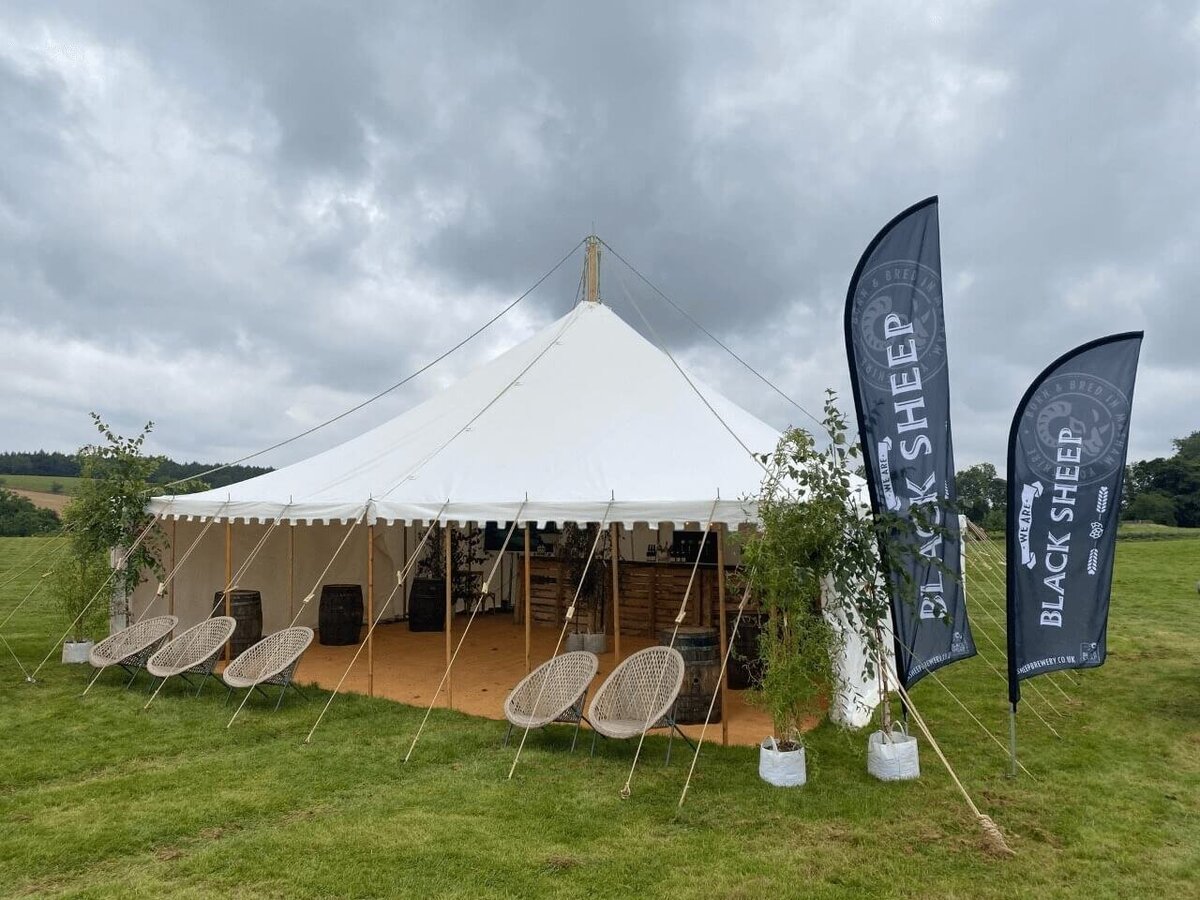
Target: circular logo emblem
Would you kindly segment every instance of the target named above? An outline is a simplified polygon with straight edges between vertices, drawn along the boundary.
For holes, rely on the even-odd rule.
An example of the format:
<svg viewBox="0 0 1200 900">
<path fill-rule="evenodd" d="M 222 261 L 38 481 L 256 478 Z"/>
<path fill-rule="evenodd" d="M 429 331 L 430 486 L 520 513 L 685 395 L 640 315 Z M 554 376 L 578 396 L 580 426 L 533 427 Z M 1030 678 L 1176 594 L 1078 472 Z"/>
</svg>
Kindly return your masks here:
<svg viewBox="0 0 1200 900">
<path fill-rule="evenodd" d="M 942 301 L 940 277 L 934 270 L 913 261 L 893 260 L 874 266 L 860 277 L 854 304 L 852 327 L 859 336 L 861 353 L 857 360 L 861 377 L 877 389 L 890 389 L 890 375 L 919 367 L 923 382 L 939 372 L 946 366 L 945 335 L 941 327 L 939 312 Z"/>
<path fill-rule="evenodd" d="M 1086 485 L 1109 478 L 1122 464 L 1130 406 L 1129 398 L 1111 383 L 1097 376 L 1083 373 L 1060 373 L 1047 380 L 1038 390 L 1026 408 L 1020 431 L 1023 445 L 1032 450 L 1027 459 L 1035 471 L 1048 481 L 1054 481 L 1056 467 L 1079 465 L 1079 485 Z M 1079 444 L 1061 442 L 1064 436 L 1080 440 Z M 1078 464 L 1070 459 L 1077 448 L 1080 454 Z M 1060 449 L 1066 450 L 1067 460 L 1059 461 Z"/>
</svg>

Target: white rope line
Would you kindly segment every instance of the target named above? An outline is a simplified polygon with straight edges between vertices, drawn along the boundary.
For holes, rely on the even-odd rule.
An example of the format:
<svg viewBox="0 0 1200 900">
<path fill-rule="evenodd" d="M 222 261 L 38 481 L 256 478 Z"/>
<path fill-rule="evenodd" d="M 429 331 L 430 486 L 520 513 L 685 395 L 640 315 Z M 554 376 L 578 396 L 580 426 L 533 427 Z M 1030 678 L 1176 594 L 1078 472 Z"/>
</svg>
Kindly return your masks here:
<svg viewBox="0 0 1200 900">
<path fill-rule="evenodd" d="M 1007 746 L 994 735 L 975 715 L 957 695 L 937 674 L 933 669 L 926 673 L 935 680 L 968 715 L 1004 752 L 1006 759 L 1009 754 Z M 890 623 L 884 622 L 881 626 L 888 638 L 894 642 L 898 642 Z M 908 647 L 903 647 L 915 661 L 922 663 L 926 661 Z M 1026 773 L 1035 781 L 1038 780 L 1026 769 Z M 1058 736 L 1052 727 L 1046 722 L 1047 727 Z M 981 656 L 981 659 L 987 660 Z"/>
<path fill-rule="evenodd" d="M 721 666 L 717 684 L 710 701 L 703 726 L 694 752 L 692 761 L 677 806 L 677 810 L 681 809 L 685 801 L 716 702 L 719 695 L 726 676 L 727 667 L 746 605 L 749 599 L 751 591 L 750 583 L 748 578 L 746 587 L 737 608 L 737 614 L 730 633 Z"/>
<path fill-rule="evenodd" d="M 296 622 L 304 612 L 308 604 L 314 599 L 316 590 L 321 584 L 353 533 L 366 516 L 371 504 L 371 499 L 364 504 L 363 509 L 352 523 L 323 570 L 314 583 L 312 588 L 303 599 L 297 612 L 288 627 L 294 627 Z M 248 690 L 226 725 L 226 729 L 230 728 L 250 698 L 257 685 L 252 685 Z"/>
<path fill-rule="evenodd" d="M 999 621 L 986 606 L 982 605 L 976 607 L 1002 634 L 1006 634 L 1006 626 Z M 993 575 L 989 574 L 982 562 L 977 574 L 994 589 L 999 590 Z M 1007 657 L 1007 650 L 1001 648 L 985 629 L 980 628 L 979 633 L 999 652 Z M 1069 703 L 1073 699 L 1050 677 L 1050 673 L 1046 673 L 1046 680 L 1057 689 Z M 1040 695 L 1051 709 L 1061 717 L 1066 717 L 1056 708 L 1041 694 L 1036 685 L 1030 684 L 1030 688 Z"/>
<path fill-rule="evenodd" d="M 46 561 L 52 567 L 44 572 L 22 598 L 0 623 L 0 630 L 6 625 L 43 583 L 45 579 L 54 574 L 56 570 L 54 563 L 62 553 L 67 550 L 69 546 L 65 545 L 59 547 L 53 560 Z M 21 575 L 35 567 L 36 562 L 22 571 Z"/>
<path fill-rule="evenodd" d="M 597 526 L 597 534 L 588 556 L 578 585 L 565 617 L 562 629 L 549 659 L 554 659 L 558 654 L 568 628 L 575 615 L 576 607 L 601 538 L 605 531 L 609 514 L 615 500 L 610 499 L 602 519 Z M 511 780 L 532 726 L 527 722 L 507 778 Z M 543 677 L 539 686 L 539 690 L 534 702 L 531 715 L 536 714 L 543 697 L 549 678 Z M 585 711 L 580 710 L 581 718 Z M 612 551 L 616 553 L 615 546 Z"/>
<path fill-rule="evenodd" d="M 228 500 L 218 511 L 207 521 L 197 537 L 192 543 L 181 559 L 175 566 L 170 576 L 172 577 L 187 560 L 190 555 L 203 539 L 220 514 L 228 505 Z M 96 672 L 80 696 L 86 696 L 108 666 L 97 667 Z M 160 583 L 155 596 L 147 605 L 147 613 L 155 600 L 165 591 L 165 583 Z M 131 619 L 135 618 L 131 609 Z M 145 618 L 144 614 L 141 619 Z"/>
<path fill-rule="evenodd" d="M 1009 755 L 1009 748 L 998 738 L 986 726 L 942 680 L 934 670 L 928 673 L 938 685 L 943 687 L 955 702 L 1001 750 L 1006 759 Z M 1018 759 L 1018 765 L 1033 781 L 1038 782 L 1037 778 Z"/>
<path fill-rule="evenodd" d="M 0 640 L 19 667 L 26 681 L 31 681 L 31 676 L 28 671 L 7 640 L 3 635 L 0 635 Z"/>
<path fill-rule="evenodd" d="M 27 566 L 19 571 L 6 575 L 5 579 L 0 582 L 0 588 L 5 587 L 32 569 L 38 566 L 44 557 L 48 557 L 57 542 L 64 541 L 67 537 L 67 533 L 70 529 L 68 525 L 59 535 L 54 537 L 44 546 L 35 551 L 32 559 Z M 57 548 L 60 553 L 64 548 Z"/>
<path fill-rule="evenodd" d="M 283 521 L 282 517 L 287 508 L 286 506 L 257 543 L 238 570 L 234 573 L 209 612 L 209 619 L 223 603 L 230 592 L 257 557 L 269 538 Z M 184 657 L 190 652 L 196 641 L 200 639 L 200 632 L 195 632 L 189 636 L 188 641 L 183 651 Z M 164 686 L 168 679 L 164 677 L 142 709 L 148 709 Z M 166 582 L 162 582 L 159 586 L 156 598 L 165 592 Z M 170 574 L 173 576 L 178 569 L 177 565 Z"/>
<path fill-rule="evenodd" d="M 66 639 L 70 635 L 71 631 L 87 612 L 95 601 L 106 589 L 116 573 L 123 569 L 128 560 L 156 524 L 156 519 L 151 518 L 145 527 L 119 561 L 116 566 L 112 568 L 104 582 L 89 601 L 81 610 L 61 637 L 51 647 L 43 659 L 26 680 L 32 683 L 41 669 L 48 661 L 54 652 Z"/>
<path fill-rule="evenodd" d="M 653 341 L 660 351 L 668 358 L 696 395 L 725 429 L 760 468 L 767 470 L 767 466 L 745 443 L 726 421 L 720 415 L 687 374 L 657 335 L 657 333 L 644 314 L 626 285 L 619 269 L 616 269 L 617 279 L 630 303 L 649 332 Z"/>
<path fill-rule="evenodd" d="M 437 515 L 432 519 L 421 540 L 407 561 L 403 569 L 397 572 L 397 583 L 369 626 L 367 634 L 356 650 L 349 664 L 303 742 L 305 744 L 311 743 L 313 735 L 341 689 L 343 684 L 356 663 L 360 655 L 396 594 L 406 582 L 432 532 L 437 525 L 438 519 L 448 504 L 448 499 Z"/>
<path fill-rule="evenodd" d="M 990 817 L 980 812 L 945 756 L 904 687 L 897 681 L 896 688 L 905 702 L 909 712 L 943 764 L 980 826 L 996 848 L 1010 855 L 1015 855 L 1007 845 L 999 829 Z"/>
<path fill-rule="evenodd" d="M 688 602 L 705 544 L 712 529 L 712 521 L 719 498 L 714 500 L 702 536 L 689 580 L 676 617 L 673 631 L 668 647 L 673 649 L 680 625 L 685 617 Z M 651 696 L 649 716 L 640 735 L 633 762 L 624 785 L 619 793 L 623 800 L 631 795 L 631 783 L 640 755 L 646 734 L 653 723 L 654 709 L 654 701 L 657 697 L 668 665 L 668 660 L 664 659 L 663 665 Z M 652 629 L 654 623 L 650 622 Z"/>
<path fill-rule="evenodd" d="M 581 239 L 575 246 L 524 292 L 489 320 L 451 348 L 399 381 L 347 410 L 304 431 L 264 448 L 217 467 L 164 484 L 151 487 L 147 492 L 164 490 L 194 479 L 199 479 L 241 464 L 308 436 L 356 412 L 405 385 L 445 359 L 479 335 L 525 299 L 570 259 L 587 239 Z"/>
<path fill-rule="evenodd" d="M 601 238 L 600 243 L 606 248 L 638 278 L 663 300 L 734 359 L 786 401 L 818 425 L 824 430 L 825 424 L 756 369 L 724 343 L 660 289 L 619 253 Z"/>
<path fill-rule="evenodd" d="M 523 499 L 512 521 L 504 542 L 488 575 L 481 587 L 479 596 L 475 603 L 470 616 L 438 686 L 433 695 L 421 723 L 405 756 L 404 763 L 408 762 L 428 720 L 437 698 L 450 675 L 454 663 L 464 643 L 470 628 L 488 592 L 489 585 L 502 559 L 518 523 L 520 517 L 528 501 Z"/>
<path fill-rule="evenodd" d="M 346 533 L 323 570 L 314 582 L 312 587 L 302 600 L 299 608 L 288 627 L 293 627 L 304 612 L 307 606 L 316 597 L 316 591 L 321 585 L 330 570 L 356 528 L 361 524 L 369 509 L 371 501 L 368 501 L 358 516 L 351 524 Z"/>
<path fill-rule="evenodd" d="M 395 490 L 421 470 L 427 463 L 439 454 L 464 433 L 502 398 L 558 343 L 577 320 L 577 316 L 569 316 L 553 338 L 538 352 L 530 362 L 474 415 L 443 443 L 434 449 L 419 461 L 403 476 L 385 492 L 381 495 L 381 499 L 385 499 Z"/>
<path fill-rule="evenodd" d="M 1003 595 L 1004 591 L 1000 586 L 997 580 L 1000 576 L 988 567 L 994 564 L 981 555 L 978 573 L 982 580 L 994 590 Z M 985 606 L 981 605 L 979 609 L 992 624 L 999 630 L 1002 635 L 1006 635 L 1006 625 L 1000 622 Z M 1046 680 L 1061 693 L 1068 702 L 1074 702 L 1070 696 L 1051 676 L 1055 673 L 1045 673 Z M 999 606 L 984 592 L 975 594 L 985 598 L 991 607 L 999 612 Z M 980 628 L 981 633 L 995 646 L 995 642 Z M 1035 691 L 1037 687 L 1030 685 Z"/>
<path fill-rule="evenodd" d="M 1006 561 L 1003 555 L 994 545 L 983 529 L 967 518 L 968 533 L 974 540 L 967 543 L 980 548 L 983 552 L 983 558 L 990 561 L 1001 581 L 1006 583 Z M 1006 602 L 1002 603 L 991 598 L 987 598 L 995 610 L 1007 616 Z M 1080 684 L 1073 673 L 1068 670 L 1059 670 L 1056 674 L 1062 674 L 1073 686 Z M 1006 588 L 998 590 L 1000 598 L 1006 600 Z"/>
</svg>

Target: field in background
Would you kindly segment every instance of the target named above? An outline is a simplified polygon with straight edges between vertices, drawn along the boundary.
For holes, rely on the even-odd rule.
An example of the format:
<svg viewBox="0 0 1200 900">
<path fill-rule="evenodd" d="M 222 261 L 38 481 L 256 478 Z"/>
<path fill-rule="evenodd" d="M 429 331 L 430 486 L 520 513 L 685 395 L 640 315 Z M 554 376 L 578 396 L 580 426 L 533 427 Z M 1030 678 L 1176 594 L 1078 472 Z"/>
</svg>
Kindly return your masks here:
<svg viewBox="0 0 1200 900">
<path fill-rule="evenodd" d="M 83 479 L 78 477 L 34 475 L 0 474 L 0 487 L 35 492 L 61 494 L 69 496 L 74 493 L 78 485 Z M 57 484 L 61 486 L 61 491 L 54 491 L 52 487 Z"/>
<path fill-rule="evenodd" d="M 864 774 L 864 737 L 823 726 L 810 735 L 810 785 L 789 791 L 769 788 L 757 779 L 755 750 L 706 746 L 686 807 L 674 815 L 688 754 L 663 767 L 664 738 L 648 740 L 628 801 L 619 797 L 635 745 L 604 743 L 595 759 L 569 753 L 566 727 L 532 734 L 513 782 L 505 779 L 514 750 L 502 748 L 503 724 L 436 710 L 411 763 L 401 762 L 423 711 L 364 697 L 339 697 L 311 745 L 301 744 L 323 701 L 289 701 L 278 715 L 256 700 L 227 731 L 229 711 L 211 685 L 197 701 L 170 687 L 146 712 L 144 690 L 122 691 L 114 674 L 80 700 L 86 672 L 48 663 L 37 686 L 26 685 L 12 657 L 0 647 L 0 894 L 15 896 L 329 897 L 336 896 L 746 897 L 1063 897 L 1194 896 L 1200 867 L 1200 598 L 1200 542 L 1194 538 L 1119 544 L 1107 666 L 1060 681 L 1071 701 L 1037 678 L 1062 715 L 1031 698 L 1020 719 L 1022 758 L 1037 780 L 1004 778 L 1005 757 L 929 678 L 913 694 L 970 792 L 1005 831 L 1018 857 L 1003 860 L 984 854 L 975 826 L 928 746 L 922 746 L 923 779 L 913 784 L 880 784 Z M 939 672 L 945 683 L 998 735 L 1005 735 L 1004 686 L 981 657 Z M 36 665 L 64 628 L 38 593 L 2 632 L 25 666 Z M 0 539 L 0 582 L 21 571 L 49 539 Z M 37 565 L 0 590 L 0 621 L 36 583 L 43 566 Z M 1063 737 L 1056 740 L 1030 713 L 1037 704 Z M 1004 640 L 985 616 L 975 615 L 975 630 Z M 979 587 L 976 603 L 995 602 Z"/>
</svg>

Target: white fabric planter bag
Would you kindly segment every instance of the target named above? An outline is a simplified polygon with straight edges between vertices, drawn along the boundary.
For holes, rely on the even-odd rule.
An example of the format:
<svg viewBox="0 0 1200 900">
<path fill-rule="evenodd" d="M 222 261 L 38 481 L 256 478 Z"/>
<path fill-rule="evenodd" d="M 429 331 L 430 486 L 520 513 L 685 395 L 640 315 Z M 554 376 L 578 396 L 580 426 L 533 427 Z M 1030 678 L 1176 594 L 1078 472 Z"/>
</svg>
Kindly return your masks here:
<svg viewBox="0 0 1200 900">
<path fill-rule="evenodd" d="M 83 642 L 64 642 L 62 652 L 62 662 L 68 664 L 80 664 L 89 662 L 91 651 L 95 643 L 91 640 Z"/>
<path fill-rule="evenodd" d="M 899 731 L 894 731 L 889 735 L 877 730 L 870 735 L 868 743 L 867 763 L 868 773 L 880 780 L 887 781 L 914 780 L 920 776 L 918 745 L 916 737 Z"/>
<path fill-rule="evenodd" d="M 768 737 L 760 746 L 759 774 L 761 779 L 772 785 L 782 787 L 803 786 L 806 782 L 805 751 L 803 747 L 793 751 L 779 751 L 774 737 Z"/>
<path fill-rule="evenodd" d="M 596 654 L 602 654 L 606 652 L 607 647 L 606 634 L 602 632 L 596 633 L 588 633 L 583 635 L 583 649 Z"/>
</svg>

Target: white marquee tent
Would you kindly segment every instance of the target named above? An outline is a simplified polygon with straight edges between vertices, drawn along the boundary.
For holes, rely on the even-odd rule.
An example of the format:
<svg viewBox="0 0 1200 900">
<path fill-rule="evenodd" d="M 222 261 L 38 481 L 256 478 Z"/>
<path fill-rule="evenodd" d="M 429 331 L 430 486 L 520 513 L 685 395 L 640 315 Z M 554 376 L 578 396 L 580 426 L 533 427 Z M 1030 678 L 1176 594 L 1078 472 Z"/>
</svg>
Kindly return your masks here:
<svg viewBox="0 0 1200 900">
<path fill-rule="evenodd" d="M 560 319 L 429 400 L 369 432 L 301 462 L 225 488 L 179 497 L 154 497 L 149 509 L 158 516 L 303 522 L 351 521 L 366 512 L 366 522 L 454 521 L 462 523 L 510 520 L 525 500 L 519 522 L 597 522 L 606 518 L 623 523 L 706 522 L 718 497 L 713 520 L 734 526 L 754 519 L 754 507 L 743 500 L 757 494 L 763 470 L 750 454 L 771 451 L 779 436 L 775 430 L 695 379 L 682 376 L 671 360 L 600 303 L 582 302 Z"/>
<path fill-rule="evenodd" d="M 622 552 L 633 549 L 635 528 L 656 534 L 660 525 L 713 522 L 735 528 L 755 521 L 755 502 L 764 470 L 752 454 L 772 451 L 780 433 L 681 369 L 602 303 L 585 301 L 561 318 L 425 402 L 370 431 L 308 459 L 228 487 L 182 496 L 155 496 L 147 510 L 165 520 L 176 561 L 200 537 L 207 521 L 227 524 L 207 531 L 172 584 L 171 603 L 184 626 L 208 615 L 232 555 L 235 569 L 275 521 L 288 524 L 269 539 L 243 581 L 263 591 L 264 633 L 287 625 L 298 610 L 302 624 L 315 625 L 316 604 L 302 601 L 344 537 L 351 536 L 324 581 L 364 583 L 368 527 L 374 535 L 378 591 L 388 592 L 423 523 L 575 523 L 614 522 L 624 525 Z M 879 699 L 873 685 L 863 685 L 857 703 L 846 702 L 834 715 L 858 725 Z M 132 599 L 136 614 L 153 602 L 154 585 L 144 585 Z M 858 651 L 849 647 L 845 672 L 857 684 Z"/>
</svg>

